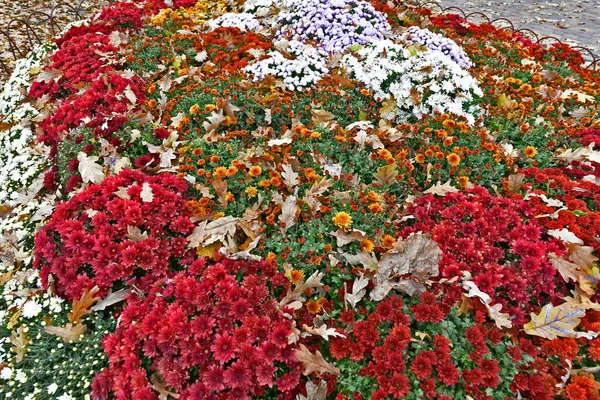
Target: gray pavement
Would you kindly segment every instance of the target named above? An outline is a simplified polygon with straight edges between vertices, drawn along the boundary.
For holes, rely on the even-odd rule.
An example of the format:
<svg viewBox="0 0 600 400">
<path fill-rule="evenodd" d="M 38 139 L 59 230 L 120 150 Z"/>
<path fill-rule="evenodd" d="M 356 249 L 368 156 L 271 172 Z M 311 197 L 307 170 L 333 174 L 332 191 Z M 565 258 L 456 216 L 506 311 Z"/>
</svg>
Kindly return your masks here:
<svg viewBox="0 0 600 400">
<path fill-rule="evenodd" d="M 600 0 L 543 1 L 519 0 L 489 1 L 481 0 L 436 0 L 442 7 L 459 7 L 467 13 L 476 12 L 482 12 L 491 18 L 506 18 L 514 24 L 516 29 L 525 28 L 530 29 L 539 35 L 546 36 L 554 36 L 565 42 L 574 45 L 580 45 L 589 48 L 596 56 L 600 58 Z"/>
</svg>

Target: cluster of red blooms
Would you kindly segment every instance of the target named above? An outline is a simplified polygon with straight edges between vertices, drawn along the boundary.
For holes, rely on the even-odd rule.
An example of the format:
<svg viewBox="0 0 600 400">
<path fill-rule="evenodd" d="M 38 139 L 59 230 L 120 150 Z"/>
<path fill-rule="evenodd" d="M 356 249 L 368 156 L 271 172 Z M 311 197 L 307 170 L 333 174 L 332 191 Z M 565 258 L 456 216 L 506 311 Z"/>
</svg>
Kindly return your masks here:
<svg viewBox="0 0 600 400">
<path fill-rule="evenodd" d="M 551 400 L 559 396 L 564 383 L 563 378 L 565 371 L 569 366 L 566 360 L 575 363 L 579 359 L 580 347 L 577 340 L 570 338 L 557 338 L 553 340 L 538 340 L 542 345 L 537 346 L 529 340 L 521 338 L 517 346 L 513 347 L 510 352 L 515 362 L 523 360 L 522 354 L 526 354 L 534 360 L 519 365 L 519 370 L 510 386 L 513 393 L 520 393 L 523 398 L 546 400 Z M 569 400 L 581 400 L 600 399 L 597 384 L 594 379 L 584 375 L 572 375 L 562 393 L 562 398 Z M 551 360 L 558 359 L 558 363 Z"/>
<path fill-rule="evenodd" d="M 338 319 L 339 328 L 345 328 L 348 338 L 335 337 L 331 340 L 330 353 L 333 358 L 338 360 L 346 358 L 365 366 L 358 371 L 361 376 L 372 377 L 379 387 L 370 399 L 403 398 L 411 391 L 411 384 L 418 384 L 426 398 L 450 400 L 452 398 L 439 392 L 461 382 L 466 392 L 475 399 L 487 399 L 485 389 L 498 387 L 500 370 L 497 360 L 486 357 L 490 352 L 486 339 L 493 345 L 499 344 L 503 337 L 502 333 L 494 327 L 490 331 L 481 324 L 485 321 L 485 314 L 478 313 L 479 322 L 466 329 L 465 337 L 472 347 L 468 358 L 475 362 L 476 368 L 462 368 L 452 357 L 451 342 L 446 336 L 436 333 L 427 339 L 431 343 L 413 353 L 410 343 L 416 341 L 423 343 L 422 338 L 418 340 L 412 337 L 412 323 L 429 323 L 438 324 L 445 319 L 449 310 L 448 306 L 438 302 L 433 294 L 426 292 L 421 295 L 420 303 L 408 308 L 414 315 L 403 313 L 403 302 L 401 298 L 392 296 L 377 304 L 374 313 L 369 313 L 364 309 L 359 308 L 358 316 L 354 311 L 343 311 Z M 356 392 L 353 397 L 358 400 L 363 397 Z M 337 395 L 337 400 L 346 399 L 344 395 Z M 366 318 L 360 319 L 361 314 Z"/>
<path fill-rule="evenodd" d="M 186 7 L 191 7 L 196 4 L 197 0 L 176 0 L 170 1 L 171 5 L 167 5 L 164 0 L 145 0 L 144 8 L 153 14 L 155 14 L 164 9 L 168 7 L 176 10 L 181 7 L 188 8 Z"/>
<path fill-rule="evenodd" d="M 103 294 L 116 284 L 125 282 L 131 278 L 141 276 L 140 285 L 146 281 L 150 282 L 170 272 L 173 267 L 190 265 L 196 256 L 193 250 L 188 250 L 186 237 L 190 234 L 194 226 L 185 207 L 186 199 L 183 194 L 187 189 L 187 183 L 170 174 L 148 176 L 138 171 L 125 170 L 118 175 L 106 178 L 101 184 L 90 186 L 80 193 L 57 206 L 49 223 L 36 235 L 34 267 L 39 268 L 43 284 L 48 286 L 48 276 L 52 273 L 57 294 L 68 299 L 78 298 L 86 288 L 98 286 Z M 152 201 L 143 201 L 140 195 L 145 185 L 151 189 L 153 197 Z"/>
<path fill-rule="evenodd" d="M 70 129 L 76 128 L 87 119 L 91 119 L 83 125 L 94 129 L 92 134 L 101 137 L 109 137 L 121 127 L 127 120 L 126 114 L 130 108 L 130 101 L 124 92 L 129 89 L 136 95 L 138 105 L 145 100 L 145 95 L 141 88 L 142 82 L 138 77 L 126 78 L 116 73 L 108 76 L 104 76 L 94 81 L 90 88 L 83 94 L 79 96 L 75 95 L 63 101 L 59 108 L 50 116 L 46 117 L 41 124 L 43 132 L 38 141 L 50 145 L 56 145 L 59 141 L 62 133 Z"/>
<path fill-rule="evenodd" d="M 208 58 L 211 62 L 219 67 L 219 73 L 226 71 L 232 73 L 240 70 L 248 65 L 248 62 L 254 58 L 247 50 L 255 49 L 270 50 L 273 46 L 271 42 L 265 40 L 262 36 L 250 31 L 244 32 L 237 28 L 227 27 L 225 28 L 218 28 L 213 31 L 202 35 L 202 45 L 199 51 L 203 50 L 207 52 Z"/>
<path fill-rule="evenodd" d="M 449 193 L 441 197 L 431 194 L 420 197 L 407 210 L 408 214 L 414 216 L 414 223 L 402 231 L 403 238 L 418 231 L 429 233 L 444 253 L 439 266 L 441 278 L 461 277 L 464 272 L 468 272 L 479 289 L 491 296 L 494 301 L 503 305 L 503 311 L 514 317 L 513 323 L 524 324 L 529 312 L 538 310 L 540 304 L 559 301 L 564 291 L 564 283 L 555 278 L 557 272 L 546 257 L 548 253 L 564 254 L 564 245 L 556 238 L 543 238 L 545 230 L 535 219 L 537 212 L 530 204 L 522 200 L 491 196 L 484 187 L 477 187 L 458 193 Z"/>
<path fill-rule="evenodd" d="M 52 63 L 44 68 L 47 70 L 60 70 L 61 76 L 57 79 L 51 79 L 46 82 L 34 82 L 30 89 L 29 95 L 38 98 L 46 94 L 53 96 L 76 93 L 84 84 L 91 83 L 99 76 L 114 68 L 106 60 L 107 54 L 111 56 L 117 50 L 110 42 L 110 33 L 119 29 L 132 28 L 138 29 L 142 27 L 142 10 L 130 2 L 121 2 L 105 7 L 95 20 L 93 25 L 86 25 L 70 28 L 62 38 L 58 39 L 56 43 L 59 48 L 51 57 Z"/>
<path fill-rule="evenodd" d="M 119 2 L 114 4 L 104 7 L 98 17 L 94 22 L 99 22 L 99 21 L 108 26 L 113 30 L 124 29 L 140 29 L 143 25 L 143 16 L 148 12 L 139 7 L 133 2 Z"/>
<path fill-rule="evenodd" d="M 529 196 L 529 202 L 537 210 L 536 215 L 546 215 L 547 217 L 537 219 L 548 229 L 561 229 L 565 228 L 572 232 L 583 241 L 585 245 L 600 249 L 600 244 L 594 239 L 600 235 L 600 196 L 594 183 L 583 179 L 586 176 L 593 177 L 600 173 L 600 168 L 573 161 L 569 167 L 560 169 L 554 168 L 538 169 L 534 167 L 523 169 L 518 171 L 526 176 L 526 185 L 522 187 L 521 191 L 529 190 L 534 194 L 545 195 L 554 199 L 562 201 L 567 210 L 560 211 L 554 215 L 559 208 L 548 206 L 540 196 Z M 514 197 L 521 198 L 520 194 Z M 546 192 L 550 188 L 550 194 Z"/>
<path fill-rule="evenodd" d="M 180 400 L 199 399 L 229 399 L 243 400 L 262 395 L 267 390 L 273 390 L 273 398 L 290 399 L 295 398 L 302 369 L 294 354 L 296 346 L 289 343 L 288 339 L 292 332 L 292 321 L 284 316 L 269 291 L 288 281 L 282 274 L 276 272 L 276 266 L 265 262 L 224 260 L 210 265 L 202 258 L 192 264 L 188 270 L 159 281 L 143 296 L 130 296 L 121 317 L 121 322 L 115 333 L 104 338 L 103 347 L 109 359 L 109 367 L 96 376 L 92 384 L 94 398 L 101 400 L 112 398 L 158 400 L 158 394 L 151 388 L 158 379 L 181 395 Z"/>
<path fill-rule="evenodd" d="M 59 49 L 51 58 L 53 63 L 44 69 L 49 70 L 58 70 L 61 74 L 60 79 L 51 79 L 47 82 L 33 82 L 28 95 L 38 98 L 46 94 L 56 97 L 77 92 L 82 84 L 89 83 L 107 71 L 113 69 L 103 58 L 103 54 L 113 53 L 116 49 L 110 43 L 109 37 L 106 33 L 96 32 L 80 32 L 78 36 L 70 35 L 68 40 L 63 40 Z M 90 43 L 95 43 L 91 47 Z"/>
</svg>

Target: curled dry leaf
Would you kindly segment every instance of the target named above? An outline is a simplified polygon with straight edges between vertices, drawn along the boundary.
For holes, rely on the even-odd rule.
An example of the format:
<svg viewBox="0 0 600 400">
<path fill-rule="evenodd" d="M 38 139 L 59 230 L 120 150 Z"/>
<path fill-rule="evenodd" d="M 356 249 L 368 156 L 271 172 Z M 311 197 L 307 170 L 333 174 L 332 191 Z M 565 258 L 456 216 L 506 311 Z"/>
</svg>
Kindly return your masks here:
<svg viewBox="0 0 600 400">
<path fill-rule="evenodd" d="M 127 228 L 127 235 L 126 235 L 131 241 L 135 242 L 139 242 L 148 239 L 148 234 L 146 231 L 142 232 L 141 231 L 138 227 L 128 225 Z"/>
<path fill-rule="evenodd" d="M 86 332 L 87 328 L 85 324 L 76 324 L 68 323 L 63 327 L 59 327 L 50 325 L 44 327 L 44 331 L 49 334 L 54 335 L 59 337 L 66 343 L 75 342 L 79 341 L 84 333 Z"/>
<path fill-rule="evenodd" d="M 103 299 L 90 308 L 90 310 L 95 311 L 101 311 L 112 305 L 116 304 L 124 300 L 126 296 L 130 293 L 130 289 L 122 289 L 115 292 L 110 291 Z"/>
<path fill-rule="evenodd" d="M 278 217 L 279 221 L 283 224 L 282 229 L 284 232 L 295 224 L 296 214 L 298 210 L 297 200 L 295 196 L 288 196 L 281 206 L 281 213 Z"/>
<path fill-rule="evenodd" d="M 308 335 L 307 336 L 313 335 L 320 336 L 328 342 L 329 337 L 347 337 L 340 333 L 334 328 L 328 328 L 326 324 L 323 324 L 317 328 L 316 326 L 309 326 L 304 324 L 302 328 Z"/>
<path fill-rule="evenodd" d="M 25 326 L 21 324 L 17 329 L 13 331 L 9 339 L 11 344 L 14 346 L 10 348 L 16 355 L 16 363 L 20 363 L 22 362 L 27 351 L 27 346 L 30 342 Z"/>
<path fill-rule="evenodd" d="M 303 364 L 304 368 L 303 374 L 307 376 L 314 372 L 318 375 L 324 373 L 328 373 L 335 376 L 340 376 L 340 370 L 336 367 L 325 360 L 320 351 L 317 350 L 315 354 L 311 353 L 309 349 L 304 344 L 300 344 L 300 348 L 295 351 L 296 358 Z"/>
<path fill-rule="evenodd" d="M 367 236 L 366 232 L 357 229 L 353 229 L 345 231 L 341 228 L 334 232 L 329 232 L 329 236 L 330 235 L 336 238 L 337 243 L 336 243 L 339 248 L 349 243 L 356 241 L 361 241 L 366 240 Z"/>
<path fill-rule="evenodd" d="M 415 278 L 419 280 L 424 281 L 439 274 L 438 266 L 442 256 L 442 252 L 437 243 L 422 233 L 412 234 L 408 239 L 398 241 L 390 253 L 386 253 L 380 260 L 378 269 L 374 280 L 375 288 L 371 291 L 370 296 L 373 300 L 380 301 L 384 298 L 391 289 L 394 289 L 405 292 L 412 296 L 417 292 L 421 292 L 425 290 L 424 286 L 419 282 L 409 279 L 400 278 L 408 274 L 410 278 Z"/>
<path fill-rule="evenodd" d="M 307 395 L 305 396 L 301 394 L 297 394 L 296 400 L 326 400 L 327 392 L 327 386 L 326 381 L 322 380 L 318 382 L 320 383 L 317 385 L 308 380 L 306 383 L 306 391 Z"/>
<path fill-rule="evenodd" d="M 499 329 L 502 329 L 503 327 L 512 328 L 512 323 L 510 319 L 510 315 L 506 313 L 501 313 L 502 305 L 500 304 L 491 305 L 492 299 L 487 293 L 481 291 L 473 281 L 463 281 L 463 287 L 469 292 L 465 295 L 467 298 L 471 298 L 475 297 L 479 298 L 488 310 L 489 315 L 494 321 Z"/>
<path fill-rule="evenodd" d="M 355 308 L 357 303 L 366 295 L 366 288 L 369 283 L 369 279 L 365 278 L 361 276 L 355 279 L 352 286 L 352 290 L 350 293 L 346 292 L 345 296 L 345 300 L 350 304 L 352 308 Z"/>
</svg>

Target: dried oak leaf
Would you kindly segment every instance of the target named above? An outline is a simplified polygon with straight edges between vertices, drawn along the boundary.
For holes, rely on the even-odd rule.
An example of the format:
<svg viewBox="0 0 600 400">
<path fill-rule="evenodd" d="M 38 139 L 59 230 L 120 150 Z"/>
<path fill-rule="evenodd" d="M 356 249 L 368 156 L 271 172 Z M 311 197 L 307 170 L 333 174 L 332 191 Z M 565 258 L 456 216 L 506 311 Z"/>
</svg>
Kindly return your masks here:
<svg viewBox="0 0 600 400">
<path fill-rule="evenodd" d="M 327 386 L 326 381 L 320 381 L 318 385 L 314 384 L 310 380 L 306 382 L 306 391 L 307 395 L 298 394 L 297 399 L 295 400 L 325 400 L 327 395 Z"/>
<path fill-rule="evenodd" d="M 525 175 L 520 173 L 516 174 L 513 174 L 508 177 L 508 188 L 507 186 L 508 191 L 512 194 L 516 194 L 523 185 L 524 183 Z"/>
<path fill-rule="evenodd" d="M 440 271 L 438 267 L 442 256 L 442 252 L 437 243 L 420 232 L 412 235 L 407 239 L 398 241 L 392 250 L 381 258 L 377 272 L 374 281 L 375 287 L 370 294 L 371 299 L 381 301 L 392 288 L 412 295 L 425 289 L 422 284 L 411 279 L 395 280 L 402 276 L 407 276 L 421 280 L 425 280 L 438 275 Z"/>
<path fill-rule="evenodd" d="M 281 213 L 278 217 L 279 221 L 283 224 L 282 229 L 284 232 L 295 224 L 296 215 L 298 210 L 297 200 L 295 196 L 288 196 L 281 206 Z"/>
<path fill-rule="evenodd" d="M 531 321 L 524 325 L 525 332 L 531 335 L 543 337 L 549 340 L 552 340 L 558 337 L 569 337 L 573 338 L 580 337 L 587 337 L 588 334 L 584 332 L 576 332 L 575 328 L 580 324 L 581 318 L 585 316 L 585 309 L 581 305 L 577 306 L 569 303 L 564 303 L 555 307 L 551 303 L 544 306 L 538 315 L 531 313 Z"/>
<path fill-rule="evenodd" d="M 15 330 L 13 330 L 9 340 L 14 346 L 10 348 L 16 355 L 16 363 L 20 363 L 22 362 L 27 351 L 27 346 L 30 342 L 28 334 L 25 330 L 25 326 L 21 325 Z"/>
<path fill-rule="evenodd" d="M 567 256 L 569 260 L 580 266 L 593 267 L 593 263 L 599 260 L 598 257 L 593 255 L 594 249 L 590 246 L 582 246 L 578 244 L 573 244 L 568 244 L 568 249 Z"/>
<path fill-rule="evenodd" d="M 368 236 L 367 236 L 366 232 L 357 229 L 353 229 L 346 231 L 340 228 L 336 231 L 329 232 L 329 236 L 330 235 L 336 238 L 336 243 L 339 248 L 349 243 L 356 241 L 361 241 L 365 240 Z"/>
<path fill-rule="evenodd" d="M 440 196 L 444 196 L 448 193 L 456 193 L 460 191 L 454 187 L 450 185 L 450 181 L 445 182 L 447 183 L 442 184 L 439 182 L 422 193 L 429 194 L 435 194 Z"/>
<path fill-rule="evenodd" d="M 335 376 L 340 376 L 340 370 L 336 367 L 325 360 L 318 349 L 315 354 L 311 353 L 309 349 L 303 344 L 300 344 L 300 349 L 295 351 L 295 355 L 298 360 L 303 363 L 304 369 L 303 374 L 307 376 L 315 372 L 319 375 L 323 373 L 328 373 Z"/>
<path fill-rule="evenodd" d="M 44 331 L 49 334 L 58 336 L 66 343 L 79 341 L 82 335 L 86 332 L 87 328 L 85 324 L 76 324 L 68 323 L 63 327 L 59 327 L 50 325 L 44 327 Z"/>
<path fill-rule="evenodd" d="M 383 186 L 388 185 L 394 182 L 398 173 L 396 167 L 396 163 L 379 168 L 378 171 L 374 175 L 376 181 L 379 186 Z"/>
<path fill-rule="evenodd" d="M 73 311 L 67 314 L 69 322 L 73 324 L 81 322 L 81 318 L 86 315 L 91 313 L 90 307 L 102 298 L 94 296 L 99 292 L 98 286 L 95 286 L 91 289 L 86 289 L 79 299 L 73 300 Z"/>
<path fill-rule="evenodd" d="M 559 273 L 566 283 L 570 280 L 577 282 L 578 276 L 582 273 L 578 270 L 579 266 L 578 265 L 555 255 L 554 253 L 549 253 L 548 257 L 551 263 L 554 267 Z"/>
</svg>

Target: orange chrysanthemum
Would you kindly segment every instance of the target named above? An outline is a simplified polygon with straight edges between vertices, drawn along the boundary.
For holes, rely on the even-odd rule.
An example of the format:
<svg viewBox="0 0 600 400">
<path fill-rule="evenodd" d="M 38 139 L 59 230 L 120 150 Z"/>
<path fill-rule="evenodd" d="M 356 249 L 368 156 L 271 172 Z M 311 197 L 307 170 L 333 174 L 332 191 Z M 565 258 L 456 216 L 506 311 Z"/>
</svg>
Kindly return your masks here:
<svg viewBox="0 0 600 400">
<path fill-rule="evenodd" d="M 262 168 L 259 166 L 251 166 L 249 170 L 249 174 L 253 177 L 255 177 L 260 176 L 262 172 Z"/>
<path fill-rule="evenodd" d="M 537 150 L 532 146 L 527 146 L 524 150 L 524 154 L 529 157 L 533 157 L 537 154 Z"/>
<path fill-rule="evenodd" d="M 381 240 L 381 246 L 387 249 L 391 248 L 396 243 L 396 239 L 391 236 L 386 234 L 386 236 L 385 234 Z"/>
<path fill-rule="evenodd" d="M 214 177 L 225 178 L 227 175 L 227 170 L 225 167 L 221 166 L 216 168 L 215 167 L 214 174 L 213 172 Z"/>
<path fill-rule="evenodd" d="M 193 104 L 195 105 L 191 106 L 189 110 L 190 114 L 194 115 L 198 113 L 200 110 L 200 108 L 198 104 Z"/>
<path fill-rule="evenodd" d="M 361 244 L 361 249 L 365 252 L 369 253 L 373 251 L 375 246 L 374 247 L 374 243 L 370 240 L 368 239 L 364 239 L 366 240 L 361 241 L 360 246 Z"/>
<path fill-rule="evenodd" d="M 447 155 L 446 158 L 448 160 L 449 164 L 455 167 L 459 165 L 461 160 L 459 156 L 455 153 L 451 153 Z"/>
<path fill-rule="evenodd" d="M 292 270 L 290 274 L 290 281 L 295 284 L 297 284 L 303 280 L 305 275 L 304 274 L 302 271 L 298 270 Z"/>
</svg>

